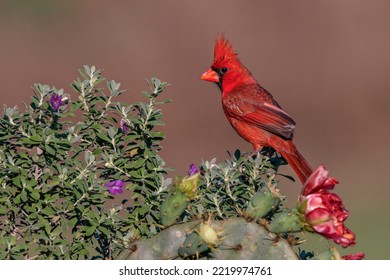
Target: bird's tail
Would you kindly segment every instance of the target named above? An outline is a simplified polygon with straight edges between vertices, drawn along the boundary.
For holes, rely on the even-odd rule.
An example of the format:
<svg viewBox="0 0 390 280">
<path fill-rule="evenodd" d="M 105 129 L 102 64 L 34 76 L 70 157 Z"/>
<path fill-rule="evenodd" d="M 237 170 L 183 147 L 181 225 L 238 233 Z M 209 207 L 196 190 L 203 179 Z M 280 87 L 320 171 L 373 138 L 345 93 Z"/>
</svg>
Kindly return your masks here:
<svg viewBox="0 0 390 280">
<path fill-rule="evenodd" d="M 279 151 L 293 169 L 298 176 L 303 185 L 311 174 L 312 174 L 313 170 L 309 164 L 305 159 L 299 152 L 292 141 L 286 141 L 285 143 L 289 146 L 284 149 Z"/>
</svg>

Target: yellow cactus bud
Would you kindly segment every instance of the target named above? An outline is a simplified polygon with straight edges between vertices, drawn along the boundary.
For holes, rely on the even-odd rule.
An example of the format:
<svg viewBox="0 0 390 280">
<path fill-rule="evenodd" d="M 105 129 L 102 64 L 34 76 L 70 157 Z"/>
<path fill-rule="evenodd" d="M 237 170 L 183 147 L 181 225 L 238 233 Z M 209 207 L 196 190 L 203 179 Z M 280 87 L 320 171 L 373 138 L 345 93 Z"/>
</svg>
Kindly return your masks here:
<svg viewBox="0 0 390 280">
<path fill-rule="evenodd" d="M 199 173 L 196 173 L 196 174 L 182 178 L 178 178 L 178 183 L 177 188 L 182 192 L 190 199 L 192 199 L 196 197 L 197 191 L 198 189 Z"/>
<path fill-rule="evenodd" d="M 218 241 L 218 235 L 217 233 L 211 225 L 207 223 L 202 223 L 200 226 L 199 230 L 199 234 L 202 238 L 209 246 L 213 246 L 214 247 Z"/>
</svg>

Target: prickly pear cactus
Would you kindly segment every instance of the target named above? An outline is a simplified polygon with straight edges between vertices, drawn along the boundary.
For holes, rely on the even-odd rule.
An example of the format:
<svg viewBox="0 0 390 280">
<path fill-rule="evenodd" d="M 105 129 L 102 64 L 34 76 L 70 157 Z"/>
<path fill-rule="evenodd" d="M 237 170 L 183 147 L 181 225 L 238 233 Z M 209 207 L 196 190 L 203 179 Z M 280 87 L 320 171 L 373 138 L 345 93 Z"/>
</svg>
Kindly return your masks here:
<svg viewBox="0 0 390 280">
<path fill-rule="evenodd" d="M 175 223 L 175 220 L 181 215 L 188 205 L 188 199 L 186 195 L 179 190 L 175 188 L 168 196 L 161 206 L 161 222 L 163 226 L 169 226 Z"/>
<path fill-rule="evenodd" d="M 275 234 L 270 232 L 256 222 L 249 222 L 242 218 L 232 218 L 224 220 L 213 221 L 210 227 L 218 234 L 218 240 L 213 244 L 208 244 L 204 237 L 198 232 L 201 221 L 194 221 L 169 227 L 151 239 L 143 240 L 134 241 L 129 248 L 124 250 L 118 257 L 120 259 L 299 259 L 287 240 L 280 238 Z"/>
<path fill-rule="evenodd" d="M 297 232 L 298 232 L 302 230 L 303 226 L 303 224 L 300 219 L 299 213 L 294 209 L 292 210 L 285 210 L 280 213 L 277 214 L 272 220 L 268 226 L 269 230 L 275 233 Z"/>
<path fill-rule="evenodd" d="M 182 214 L 188 205 L 191 199 L 196 198 L 197 187 L 199 178 L 199 174 L 190 174 L 192 175 L 182 178 L 178 177 L 177 180 L 178 181 L 177 186 L 172 189 L 166 198 L 161 205 L 161 209 L 160 213 L 161 217 L 161 222 L 163 226 L 169 226 L 175 223 L 176 219 Z"/>
<path fill-rule="evenodd" d="M 252 198 L 248 204 L 247 208 L 246 209 L 246 214 L 251 218 L 256 220 L 263 217 L 269 213 L 270 212 L 276 209 L 279 204 L 280 200 L 280 199 L 277 194 L 272 193 L 269 189 L 265 188 L 260 190 L 252 197 Z"/>
<path fill-rule="evenodd" d="M 199 169 L 192 165 L 188 175 L 183 178 L 178 178 L 176 184 L 170 189 L 162 200 L 160 211 L 160 222 L 163 229 L 152 238 L 131 241 L 122 251 L 116 259 L 299 259 L 293 248 L 295 237 L 292 238 L 291 233 L 300 231 L 303 226 L 297 211 L 291 211 L 284 209 L 283 204 L 284 199 L 276 186 L 275 175 L 277 171 L 277 166 L 270 163 L 270 159 L 259 154 L 242 154 L 237 150 L 230 159 L 220 164 L 216 164 L 215 160 L 204 162 Z"/>
</svg>

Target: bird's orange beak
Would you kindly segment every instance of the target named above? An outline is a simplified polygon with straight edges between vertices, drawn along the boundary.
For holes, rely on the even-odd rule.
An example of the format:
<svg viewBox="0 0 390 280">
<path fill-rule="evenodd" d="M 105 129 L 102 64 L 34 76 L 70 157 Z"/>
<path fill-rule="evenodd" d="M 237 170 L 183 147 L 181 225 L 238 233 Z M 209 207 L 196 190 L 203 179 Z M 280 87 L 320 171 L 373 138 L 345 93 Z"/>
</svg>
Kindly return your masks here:
<svg viewBox="0 0 390 280">
<path fill-rule="evenodd" d="M 218 83 L 219 81 L 219 77 L 217 73 L 213 70 L 211 68 L 206 71 L 206 72 L 202 74 L 201 79 L 206 81 Z"/>
</svg>

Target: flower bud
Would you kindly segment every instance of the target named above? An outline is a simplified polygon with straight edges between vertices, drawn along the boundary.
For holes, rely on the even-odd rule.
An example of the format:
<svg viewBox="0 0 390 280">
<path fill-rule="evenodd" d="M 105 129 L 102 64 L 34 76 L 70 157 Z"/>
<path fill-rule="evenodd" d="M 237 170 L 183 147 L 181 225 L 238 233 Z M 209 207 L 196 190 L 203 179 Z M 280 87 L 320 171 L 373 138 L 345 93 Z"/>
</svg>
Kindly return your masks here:
<svg viewBox="0 0 390 280">
<path fill-rule="evenodd" d="M 198 233 L 206 243 L 210 246 L 215 246 L 218 241 L 218 235 L 217 233 L 212 226 L 207 223 L 202 223 L 200 226 Z"/>
</svg>

